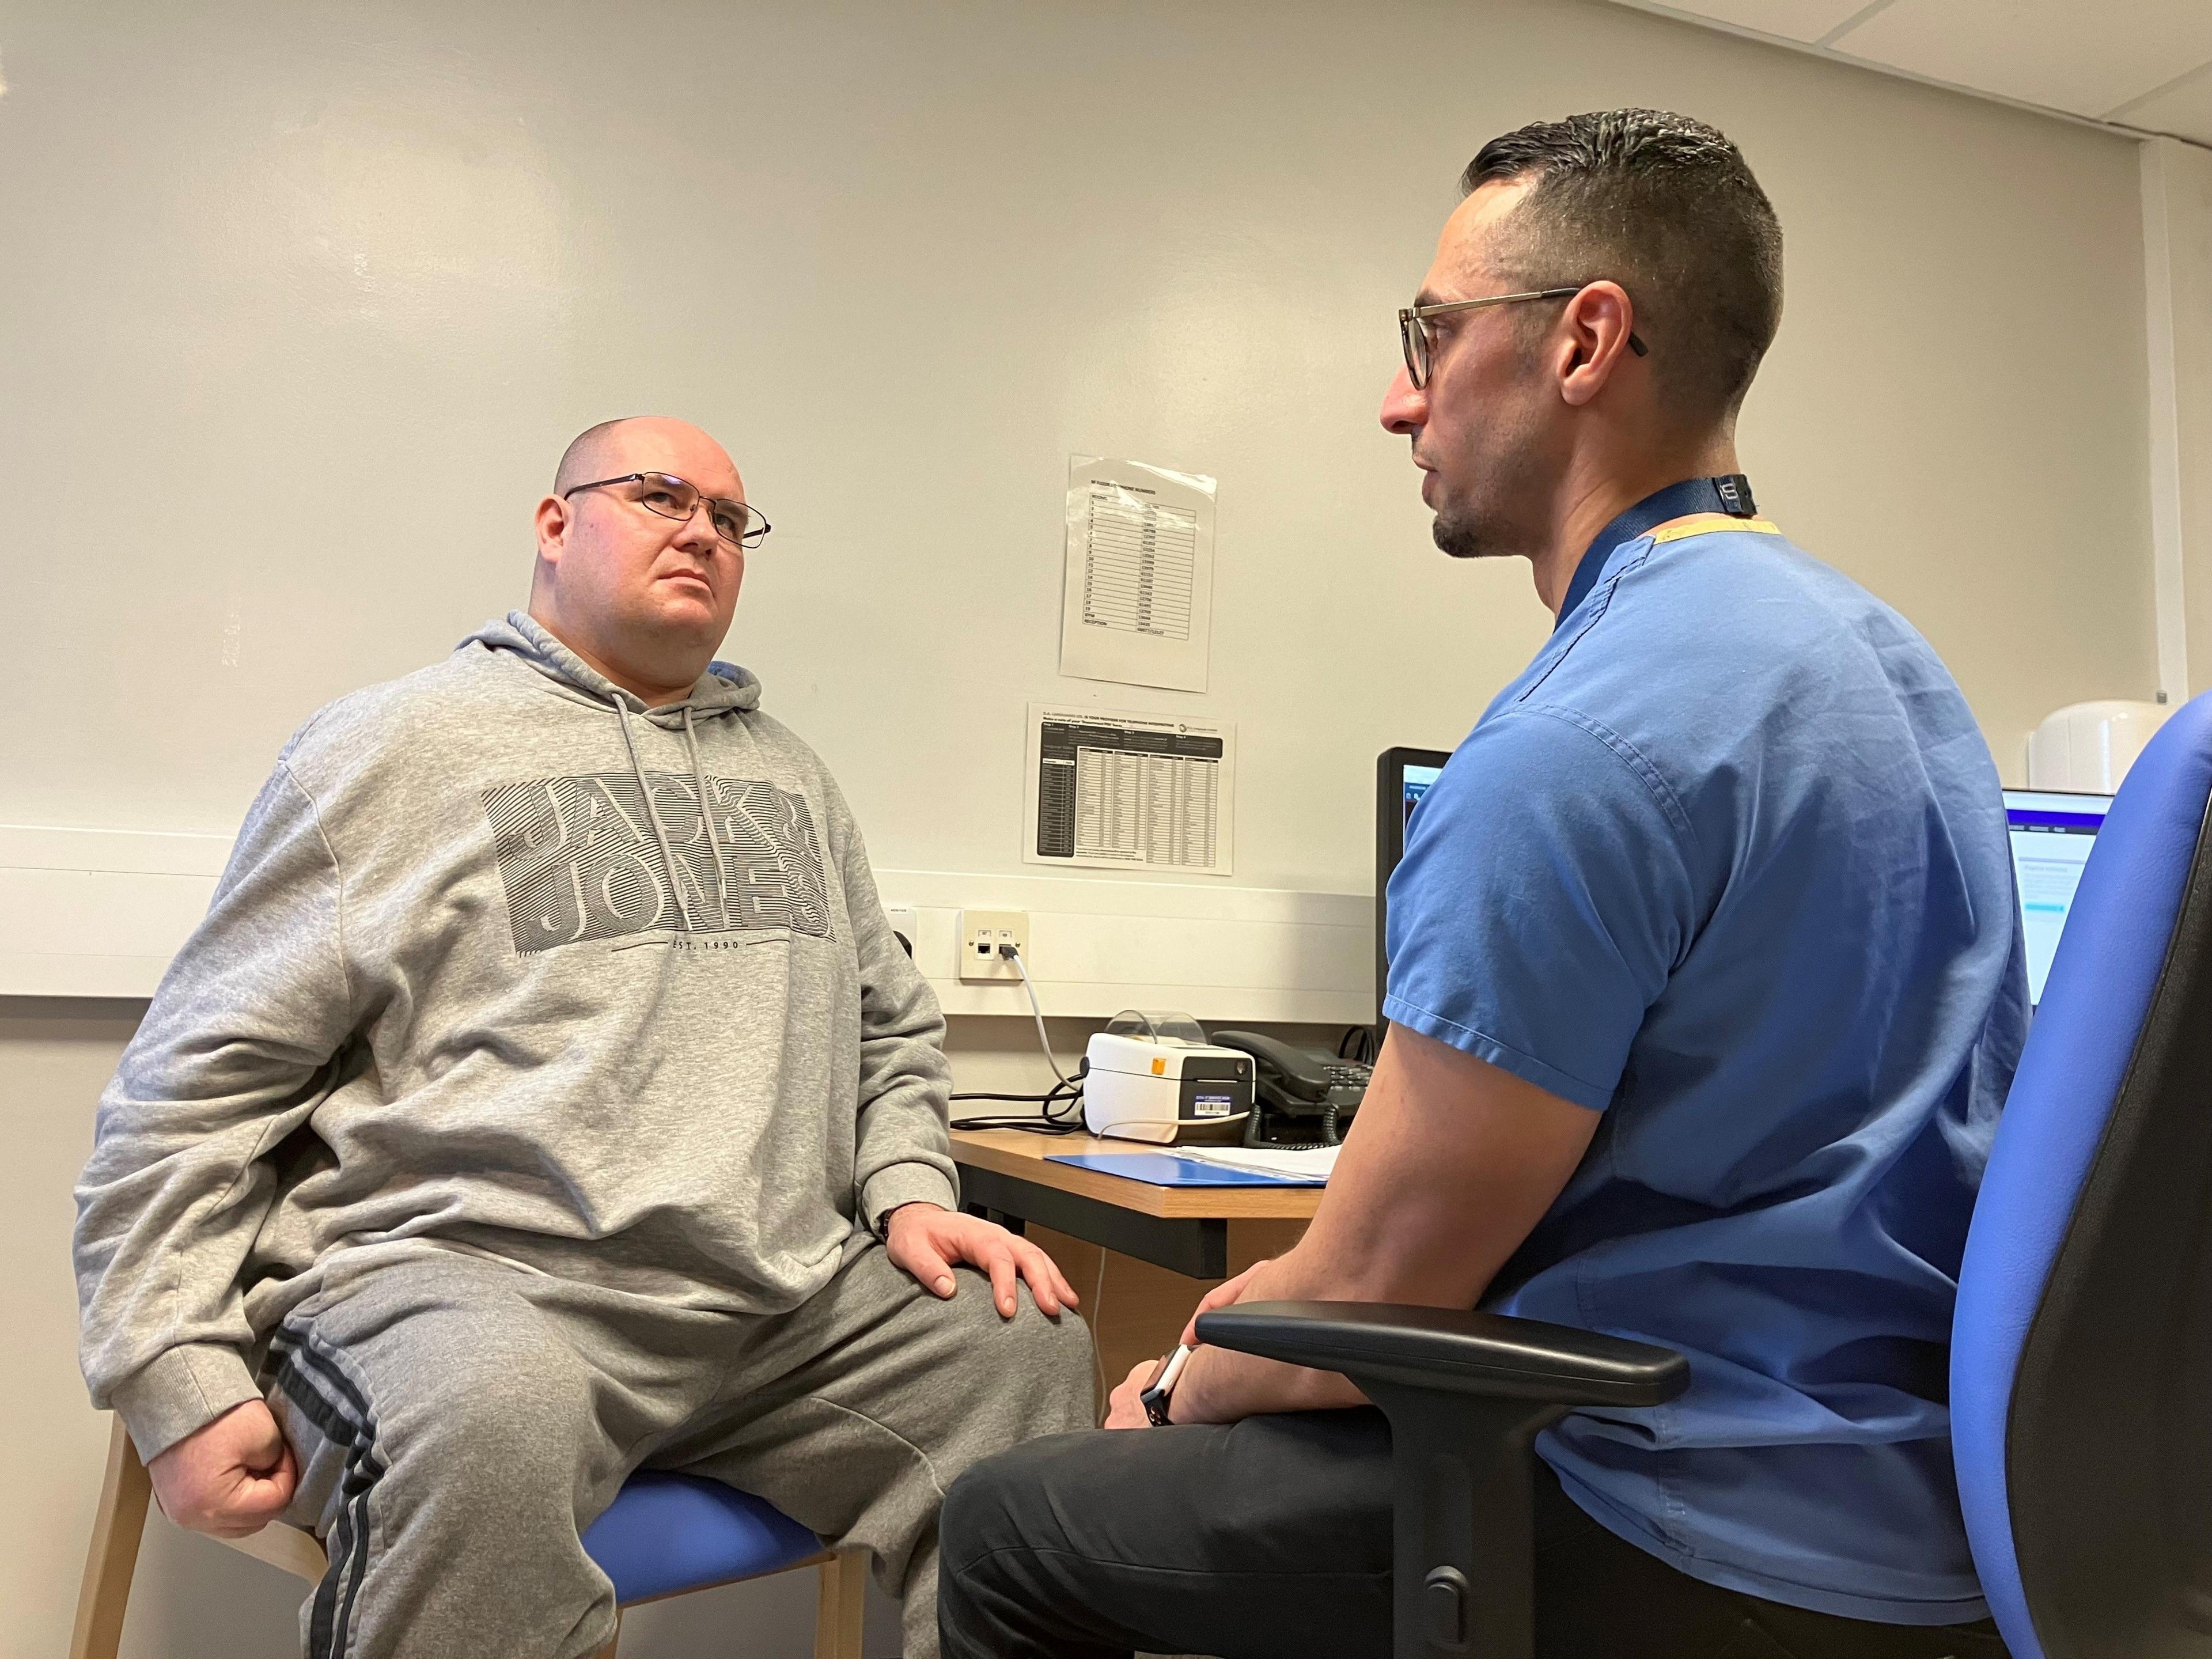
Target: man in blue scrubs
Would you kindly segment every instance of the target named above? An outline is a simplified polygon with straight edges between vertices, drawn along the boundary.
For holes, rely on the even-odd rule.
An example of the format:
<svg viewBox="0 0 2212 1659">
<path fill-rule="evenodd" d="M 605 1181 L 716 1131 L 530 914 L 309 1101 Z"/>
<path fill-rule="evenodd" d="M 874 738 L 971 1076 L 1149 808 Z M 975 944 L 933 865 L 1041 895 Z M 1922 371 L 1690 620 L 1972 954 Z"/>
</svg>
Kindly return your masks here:
<svg viewBox="0 0 2212 1659">
<path fill-rule="evenodd" d="M 1996 1655 L 1953 1490 L 1944 1379 L 1955 1280 L 1974 1194 L 2026 1026 L 2023 957 L 1996 771 L 1962 695 L 1933 650 L 1899 615 L 1758 519 L 1733 446 L 1736 413 L 1780 318 L 1780 232 L 1735 147 L 1699 122 L 1620 110 L 1522 129 L 1482 149 L 1403 331 L 1407 362 L 1383 403 L 1383 425 L 1410 440 L 1440 548 L 1456 557 L 1526 556 L 1557 627 L 1534 660 L 1493 702 L 1417 809 L 1389 896 L 1389 1033 L 1370 1090 L 1315 1221 L 1298 1246 L 1207 1297 L 1474 1304 L 1663 1344 L 1689 1357 L 1691 1387 L 1662 1408 L 1574 1413 L 1539 1442 L 1538 1651 L 1563 1659 L 1778 1659 Z M 971 1469 L 947 1499 L 939 1609 L 948 1659 L 1091 1658 L 1142 1649 L 1237 1656 L 1388 1654 L 1391 1523 L 1387 1430 L 1341 1377 L 1201 1347 L 1171 1395 L 1167 1427 L 1144 1426 L 1141 1366 L 1116 1394 L 1109 1431 L 1036 1441 Z"/>
</svg>

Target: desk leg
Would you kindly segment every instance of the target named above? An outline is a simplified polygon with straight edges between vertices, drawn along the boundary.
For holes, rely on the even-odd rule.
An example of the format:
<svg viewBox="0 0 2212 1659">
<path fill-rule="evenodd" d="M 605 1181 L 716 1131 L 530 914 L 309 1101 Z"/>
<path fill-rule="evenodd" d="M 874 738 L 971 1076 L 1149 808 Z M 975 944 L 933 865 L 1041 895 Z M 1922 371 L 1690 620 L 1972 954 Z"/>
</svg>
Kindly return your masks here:
<svg viewBox="0 0 2212 1659">
<path fill-rule="evenodd" d="M 1024 1218 L 984 1205 L 970 1203 L 963 1206 L 968 1213 L 979 1216 L 1002 1227 L 1018 1236 L 1026 1236 L 1027 1224 Z"/>
<path fill-rule="evenodd" d="M 1099 1359 L 1099 1412 L 1103 1418 L 1108 1395 L 1140 1360 L 1158 1358 L 1173 1347 L 1199 1299 L 1221 1280 L 1195 1279 L 1046 1228 L 1033 1225 L 1027 1235 L 1053 1258 L 1082 1299 L 1082 1310 L 1091 1329 Z M 1307 1224 L 1302 1221 L 1231 1221 L 1227 1232 L 1231 1277 L 1261 1260 L 1279 1255 L 1297 1243 Z"/>
</svg>

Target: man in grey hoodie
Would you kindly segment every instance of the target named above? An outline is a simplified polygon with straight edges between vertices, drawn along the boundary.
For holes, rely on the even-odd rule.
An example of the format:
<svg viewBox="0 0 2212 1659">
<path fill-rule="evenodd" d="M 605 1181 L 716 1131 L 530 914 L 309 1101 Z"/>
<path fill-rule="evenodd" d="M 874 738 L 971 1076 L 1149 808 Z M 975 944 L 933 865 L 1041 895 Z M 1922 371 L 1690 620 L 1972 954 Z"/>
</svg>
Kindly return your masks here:
<svg viewBox="0 0 2212 1659">
<path fill-rule="evenodd" d="M 1066 1282 L 1036 1248 L 957 1209 L 939 1005 L 886 924 L 853 815 L 818 757 L 759 708 L 757 679 L 711 657 L 732 622 L 748 546 L 767 532 L 726 453 L 696 427 L 649 417 L 595 427 L 572 445 L 538 514 L 531 608 L 477 630 L 444 663 L 331 704 L 295 734 L 247 817 L 207 918 L 171 965 L 100 1105 L 96 1146 L 76 1192 L 83 1364 L 94 1402 L 119 1411 L 173 1520 L 226 1536 L 284 1519 L 325 1538 L 331 1570 L 301 1613 L 311 1655 L 581 1656 L 614 1631 L 612 1592 L 580 1535 L 639 1467 L 690 1470 L 757 1492 L 837 1544 L 870 1549 L 884 1586 L 904 1599 L 908 1655 L 936 1654 L 937 1508 L 968 1464 L 1023 1439 L 1093 1422 L 1090 1348 Z"/>
</svg>

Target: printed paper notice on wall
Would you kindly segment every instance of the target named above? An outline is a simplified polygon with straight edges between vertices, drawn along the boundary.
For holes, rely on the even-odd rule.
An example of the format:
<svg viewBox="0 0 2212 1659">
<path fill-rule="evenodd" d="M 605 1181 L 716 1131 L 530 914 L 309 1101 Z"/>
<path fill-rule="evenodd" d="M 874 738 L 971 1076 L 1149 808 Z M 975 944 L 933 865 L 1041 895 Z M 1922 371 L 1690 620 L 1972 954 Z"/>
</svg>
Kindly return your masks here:
<svg viewBox="0 0 2212 1659">
<path fill-rule="evenodd" d="M 1133 714 L 1031 703 L 1028 718 L 1026 861 L 1073 867 L 1141 869 L 1222 875 L 1231 873 L 1235 726 Z"/>
<path fill-rule="evenodd" d="M 1208 687 L 1216 482 L 1211 477 L 1178 473 L 1130 461 L 1079 457 L 1071 459 L 1067 496 L 1066 569 L 1060 672 L 1067 676 L 1193 691 Z"/>
</svg>

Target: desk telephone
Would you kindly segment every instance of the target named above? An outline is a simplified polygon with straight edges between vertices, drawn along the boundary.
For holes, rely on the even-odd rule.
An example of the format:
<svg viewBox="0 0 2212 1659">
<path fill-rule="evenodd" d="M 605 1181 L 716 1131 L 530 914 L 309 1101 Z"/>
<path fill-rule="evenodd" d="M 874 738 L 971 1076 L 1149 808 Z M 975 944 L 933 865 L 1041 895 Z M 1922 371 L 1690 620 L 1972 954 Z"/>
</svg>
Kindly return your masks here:
<svg viewBox="0 0 2212 1659">
<path fill-rule="evenodd" d="M 1224 1029 L 1212 1033 L 1216 1046 L 1240 1050 L 1254 1056 L 1255 1108 L 1246 1124 L 1243 1145 L 1289 1149 L 1316 1149 L 1340 1144 L 1342 1131 L 1355 1114 L 1372 1073 L 1371 1066 L 1294 1046 L 1255 1033 Z"/>
</svg>

